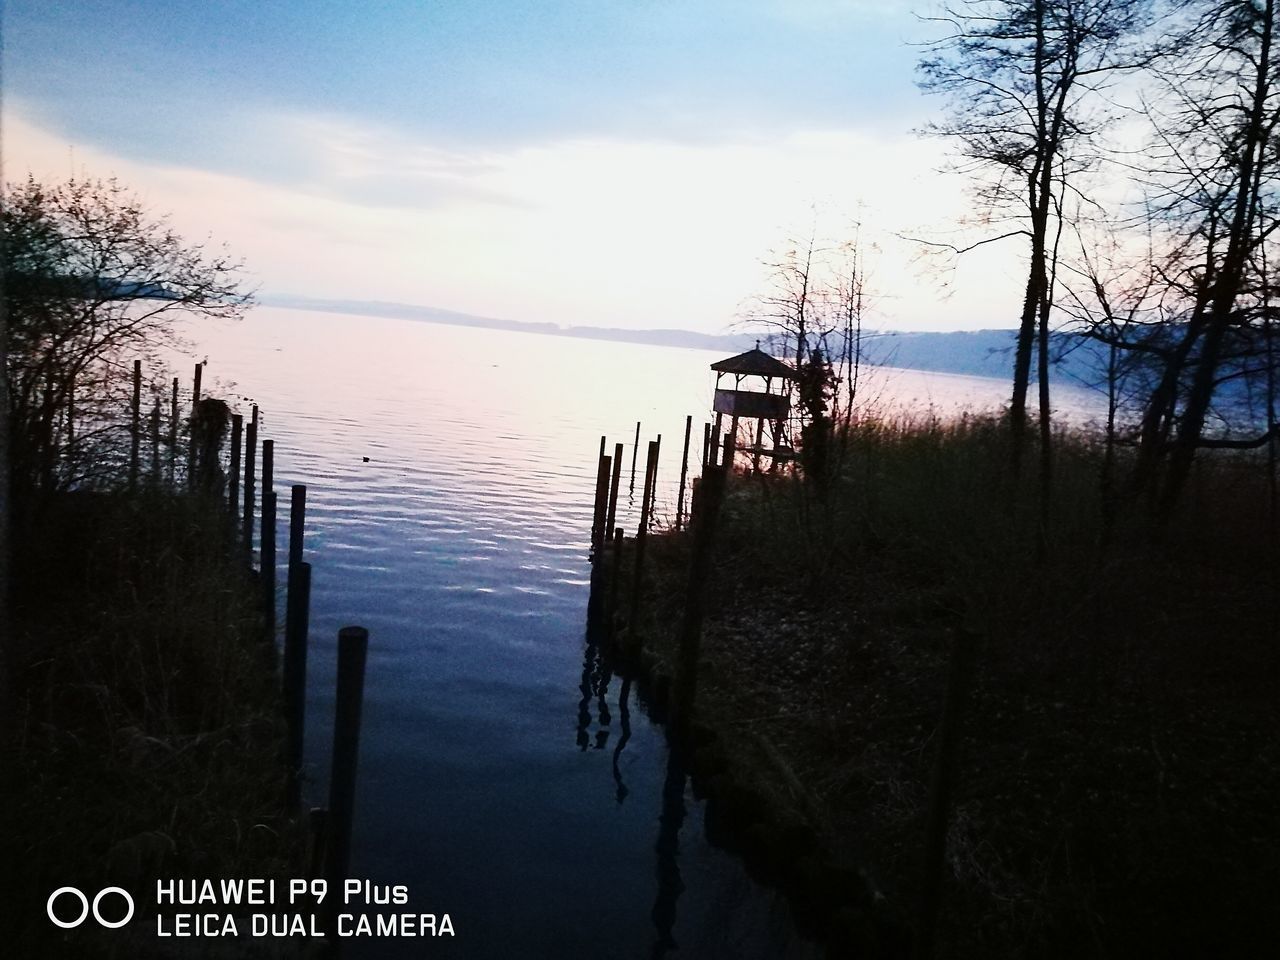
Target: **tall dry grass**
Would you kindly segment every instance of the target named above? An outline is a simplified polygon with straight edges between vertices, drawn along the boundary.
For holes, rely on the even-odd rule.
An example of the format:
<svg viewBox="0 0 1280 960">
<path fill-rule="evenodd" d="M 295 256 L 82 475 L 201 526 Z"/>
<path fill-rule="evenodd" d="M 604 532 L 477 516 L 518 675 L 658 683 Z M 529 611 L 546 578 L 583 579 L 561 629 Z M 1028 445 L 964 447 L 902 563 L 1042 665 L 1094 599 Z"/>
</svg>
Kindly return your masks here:
<svg viewBox="0 0 1280 960">
<path fill-rule="evenodd" d="M 131 889 L 144 904 L 157 877 L 288 876 L 302 848 L 298 830 L 283 810 L 282 728 L 272 645 L 264 639 L 258 597 L 230 541 L 230 525 L 218 505 L 156 491 L 135 495 L 77 493 L 55 498 L 43 506 L 39 524 L 27 524 L 16 553 L 14 636 L 24 667 L 17 677 L 17 717 L 5 738 L 4 859 L 21 868 L 4 870 L 0 896 L 18 925 L 13 956 L 102 955 L 140 947 L 78 931 L 68 941 L 44 919 L 44 897 L 61 885 L 91 890 L 114 884 Z"/>
<path fill-rule="evenodd" d="M 924 807 L 952 631 L 963 627 L 981 638 L 949 843 L 943 929 L 955 955 L 1114 956 L 1247 948 L 1266 930 L 1265 899 L 1280 877 L 1280 838 L 1267 797 L 1280 787 L 1280 718 L 1273 706 L 1280 683 L 1280 591 L 1265 456 L 1225 451 L 1202 456 L 1179 514 L 1166 530 L 1155 530 L 1141 502 L 1122 502 L 1112 530 L 1103 521 L 1101 438 L 1086 432 L 1057 432 L 1051 500 L 1044 511 L 1034 448 L 1020 477 L 1011 477 L 1006 429 L 997 418 L 866 418 L 854 423 L 836 445 L 839 460 L 823 484 L 788 475 L 736 476 L 717 533 L 716 598 L 704 643 L 703 706 L 730 730 L 749 730 L 779 746 L 843 832 L 835 841 L 871 872 L 908 919 L 916 887 Z M 1115 467 L 1122 480 L 1130 464 L 1122 449 Z M 678 571 L 664 585 L 678 591 Z"/>
</svg>

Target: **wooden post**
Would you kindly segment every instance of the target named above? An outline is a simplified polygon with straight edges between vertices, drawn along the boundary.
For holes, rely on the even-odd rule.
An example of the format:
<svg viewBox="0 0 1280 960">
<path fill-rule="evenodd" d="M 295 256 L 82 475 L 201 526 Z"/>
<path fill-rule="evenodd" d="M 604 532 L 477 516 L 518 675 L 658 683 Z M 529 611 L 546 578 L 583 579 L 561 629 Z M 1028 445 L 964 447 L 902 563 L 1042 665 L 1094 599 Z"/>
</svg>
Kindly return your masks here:
<svg viewBox="0 0 1280 960">
<path fill-rule="evenodd" d="M 591 542 L 594 547 L 599 541 L 603 527 L 604 517 L 604 501 L 602 497 L 602 489 L 608 481 L 606 458 L 600 453 L 597 463 L 597 472 L 593 496 L 593 513 L 591 529 Z"/>
<path fill-rule="evenodd" d="M 680 663 L 675 702 L 675 727 L 678 739 L 687 736 L 696 701 L 697 681 L 702 626 L 705 613 L 706 586 L 711 567 L 713 541 L 728 467 L 712 465 L 706 468 L 699 488 L 697 517 L 693 530 L 693 544 L 684 614 L 681 627 L 679 651 Z"/>
<path fill-rule="evenodd" d="M 229 489 L 228 500 L 228 506 L 234 529 L 234 519 L 238 511 L 240 482 L 242 435 L 243 431 L 243 416 L 235 413 L 232 417 L 232 428 L 228 482 Z"/>
<path fill-rule="evenodd" d="M 302 561 L 304 541 L 304 531 L 307 489 L 305 485 L 295 483 L 291 488 L 290 527 L 288 561 L 290 568 Z"/>
<path fill-rule="evenodd" d="M 711 423 L 704 423 L 703 449 L 701 463 L 704 467 L 710 461 Z"/>
<path fill-rule="evenodd" d="M 133 365 L 132 384 L 131 417 L 131 440 L 128 484 L 131 491 L 136 489 L 139 470 L 140 418 L 141 383 L 141 360 L 135 360 Z"/>
<path fill-rule="evenodd" d="M 76 415 L 75 396 L 75 386 L 73 382 L 67 384 L 66 395 L 66 449 L 68 457 L 74 457 L 75 439 L 75 419 Z"/>
<path fill-rule="evenodd" d="M 638 421 L 636 426 L 635 437 L 633 444 L 633 454 L 631 468 L 630 491 L 634 492 L 636 465 L 641 425 L 641 422 Z"/>
<path fill-rule="evenodd" d="M 179 378 L 173 377 L 172 383 L 169 439 L 168 480 L 171 487 L 175 481 L 176 451 L 177 447 L 179 406 L 178 400 L 179 390 Z"/>
<path fill-rule="evenodd" d="M 692 415 L 687 415 L 679 487 L 675 525 L 677 532 L 681 529 L 684 510 L 684 493 L 687 476 L 689 448 L 691 435 Z"/>
<path fill-rule="evenodd" d="M 263 439 L 262 445 L 261 485 L 263 494 L 274 492 L 274 441 L 269 439 Z"/>
<path fill-rule="evenodd" d="M 606 536 L 610 535 L 615 526 L 616 510 L 620 481 L 621 465 L 625 446 L 621 443 L 616 443 L 614 448 L 608 505 L 606 511 L 605 526 Z"/>
<path fill-rule="evenodd" d="M 656 512 L 656 496 L 658 459 L 660 452 L 662 437 L 660 433 L 655 440 L 656 445 L 654 454 L 653 479 L 650 485 L 650 513 L 651 521 Z"/>
<path fill-rule="evenodd" d="M 649 443 L 640 519 L 635 542 L 633 580 L 628 629 L 629 645 L 633 654 L 639 653 L 640 633 L 638 620 L 640 615 L 643 578 L 643 564 L 649 519 L 650 489 L 655 471 L 657 451 L 655 440 Z"/>
<path fill-rule="evenodd" d="M 594 506 L 592 532 L 592 542 L 593 550 L 598 550 L 606 538 L 606 532 L 605 521 L 607 513 L 607 501 L 611 469 L 611 458 L 607 455 L 601 454 L 598 462 Z"/>
<path fill-rule="evenodd" d="M 339 631 L 337 688 L 329 808 L 329 839 L 326 875 L 330 885 L 331 917 L 336 914 L 342 882 L 348 877 L 352 821 L 353 817 L 364 679 L 368 642 L 368 630 L 358 626 L 346 626 Z"/>
<path fill-rule="evenodd" d="M 196 483 L 196 467 L 197 443 L 196 432 L 194 428 L 196 410 L 201 397 L 201 384 L 203 364 L 197 363 L 194 368 L 193 383 L 193 390 L 189 436 L 188 463 L 188 487 L 194 490 Z"/>
<path fill-rule="evenodd" d="M 265 632 L 267 641 L 274 643 L 276 622 L 276 528 L 277 496 L 274 491 L 263 492 L 262 500 L 260 546 L 261 550 L 260 565 L 260 580 L 262 592 Z"/>
<path fill-rule="evenodd" d="M 309 621 L 309 606 L 311 582 L 311 565 L 302 560 L 291 564 L 289 571 L 285 635 L 282 674 L 284 703 L 287 725 L 287 759 L 288 771 L 287 802 L 290 810 L 300 807 L 305 713 L 305 684 Z"/>
<path fill-rule="evenodd" d="M 927 814 L 926 832 L 922 858 L 921 889 L 912 955 L 915 960 L 932 960 L 934 953 L 934 937 L 939 906 L 951 796 L 958 771 L 958 751 L 964 710 L 972 680 L 976 639 L 972 633 L 962 628 L 954 636 L 950 659 L 948 681 L 937 738 L 937 748 Z"/>
<path fill-rule="evenodd" d="M 151 463 L 150 475 L 152 485 L 158 489 L 161 479 L 160 456 L 160 425 L 161 411 L 160 400 L 157 395 L 154 399 L 153 408 L 150 419 Z"/>
<path fill-rule="evenodd" d="M 621 573 L 622 551 L 624 539 L 624 531 L 620 526 L 613 529 L 613 554 L 612 575 L 609 590 L 607 613 L 610 635 L 612 635 L 616 622 L 617 603 Z"/>
<path fill-rule="evenodd" d="M 251 568 L 253 547 L 253 523 L 255 496 L 255 466 L 257 442 L 257 407 L 254 406 L 251 420 L 245 431 L 243 506 L 243 545 Z"/>
</svg>

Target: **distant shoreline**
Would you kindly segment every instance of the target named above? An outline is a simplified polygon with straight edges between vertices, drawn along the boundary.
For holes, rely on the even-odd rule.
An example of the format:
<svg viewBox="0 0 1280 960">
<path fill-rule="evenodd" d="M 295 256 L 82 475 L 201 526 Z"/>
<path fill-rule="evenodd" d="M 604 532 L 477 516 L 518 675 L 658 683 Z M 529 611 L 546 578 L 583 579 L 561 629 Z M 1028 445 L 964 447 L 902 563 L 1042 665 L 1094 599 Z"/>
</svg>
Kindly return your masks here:
<svg viewBox="0 0 1280 960">
<path fill-rule="evenodd" d="M 279 308 L 434 323 L 466 327 L 659 346 L 721 351 L 728 355 L 748 350 L 764 339 L 753 333 L 715 335 L 676 329 L 650 329 L 638 330 L 589 326 L 564 326 L 547 322 L 538 323 L 472 315 L 442 308 L 393 302 L 315 298 L 298 295 L 261 295 L 259 305 Z M 867 364 L 953 375 L 1009 379 L 1016 332 L 1009 328 L 954 332 L 913 332 L 869 330 L 864 333 L 863 356 Z M 1055 365 L 1067 382 L 1074 386 L 1086 385 L 1091 372 L 1086 362 L 1072 358 Z M 1083 351 L 1076 356 L 1087 359 Z"/>
</svg>

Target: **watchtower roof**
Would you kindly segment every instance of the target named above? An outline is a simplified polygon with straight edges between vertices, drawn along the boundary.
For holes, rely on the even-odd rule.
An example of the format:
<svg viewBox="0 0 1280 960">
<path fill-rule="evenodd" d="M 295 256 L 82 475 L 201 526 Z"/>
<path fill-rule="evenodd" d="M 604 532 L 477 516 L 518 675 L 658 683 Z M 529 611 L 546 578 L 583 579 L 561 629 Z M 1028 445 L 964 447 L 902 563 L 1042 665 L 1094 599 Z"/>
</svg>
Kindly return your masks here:
<svg viewBox="0 0 1280 960">
<path fill-rule="evenodd" d="M 737 375 L 751 375 L 765 377 L 777 377 L 795 380 L 795 371 L 782 361 L 762 351 L 757 347 L 735 356 L 710 364 L 711 370 L 721 373 L 729 373 Z"/>
</svg>

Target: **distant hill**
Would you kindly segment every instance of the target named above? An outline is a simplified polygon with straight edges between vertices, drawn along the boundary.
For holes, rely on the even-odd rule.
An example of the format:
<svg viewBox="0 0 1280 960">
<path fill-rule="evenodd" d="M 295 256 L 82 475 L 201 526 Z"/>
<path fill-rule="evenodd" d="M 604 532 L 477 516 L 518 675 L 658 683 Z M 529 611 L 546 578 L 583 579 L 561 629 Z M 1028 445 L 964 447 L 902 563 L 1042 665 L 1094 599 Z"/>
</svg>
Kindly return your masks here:
<svg viewBox="0 0 1280 960">
<path fill-rule="evenodd" d="M 288 295 L 266 295 L 257 297 L 262 305 L 303 310 L 391 318 L 472 327 L 632 343 L 722 351 L 728 356 L 752 348 L 759 338 L 751 333 L 716 335 L 673 329 L 638 330 L 584 326 L 562 326 L 552 323 L 532 323 L 473 315 L 439 308 L 391 302 L 325 299 Z M 989 329 L 963 332 L 871 332 L 864 335 L 863 354 L 870 363 L 911 369 L 1005 379 L 1010 376 L 1015 335 L 1013 330 Z M 1098 368 L 1097 347 L 1074 336 L 1054 334 L 1052 350 L 1059 374 L 1075 382 L 1090 383 L 1097 379 L 1092 371 Z"/>
</svg>

